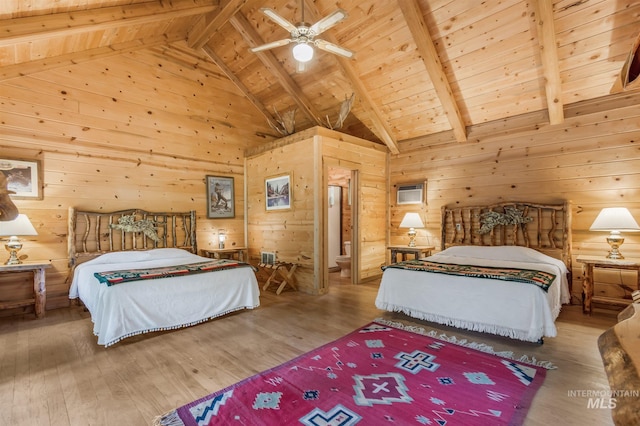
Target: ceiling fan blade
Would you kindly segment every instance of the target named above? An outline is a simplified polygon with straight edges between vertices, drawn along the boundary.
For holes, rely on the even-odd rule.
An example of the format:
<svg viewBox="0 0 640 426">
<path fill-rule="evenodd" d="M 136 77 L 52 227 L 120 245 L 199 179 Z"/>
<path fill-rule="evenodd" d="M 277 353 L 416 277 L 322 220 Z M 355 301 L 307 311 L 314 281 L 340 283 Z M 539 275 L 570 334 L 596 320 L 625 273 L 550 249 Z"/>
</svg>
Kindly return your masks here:
<svg viewBox="0 0 640 426">
<path fill-rule="evenodd" d="M 281 16 L 274 10 L 270 8 L 262 8 L 259 10 L 263 13 L 273 21 L 282 27 L 290 33 L 296 30 L 296 26 L 291 23 L 287 20 Z"/>
<path fill-rule="evenodd" d="M 317 39 L 313 42 L 318 48 L 326 51 L 332 53 L 348 58 L 352 58 L 355 54 L 353 51 L 321 39 Z"/>
<path fill-rule="evenodd" d="M 344 19 L 348 16 L 347 12 L 341 9 L 338 9 L 329 15 L 323 18 L 311 26 L 310 29 L 312 31 L 317 35 L 318 35 L 335 25 Z"/>
<path fill-rule="evenodd" d="M 266 50 L 286 45 L 292 42 L 294 40 L 288 39 L 283 39 L 281 40 L 268 43 L 252 48 L 250 48 L 250 51 L 254 53 L 257 52 Z"/>
<path fill-rule="evenodd" d="M 307 62 L 296 61 L 296 72 L 299 73 L 303 73 L 305 70 L 306 72 L 306 66 Z"/>
</svg>

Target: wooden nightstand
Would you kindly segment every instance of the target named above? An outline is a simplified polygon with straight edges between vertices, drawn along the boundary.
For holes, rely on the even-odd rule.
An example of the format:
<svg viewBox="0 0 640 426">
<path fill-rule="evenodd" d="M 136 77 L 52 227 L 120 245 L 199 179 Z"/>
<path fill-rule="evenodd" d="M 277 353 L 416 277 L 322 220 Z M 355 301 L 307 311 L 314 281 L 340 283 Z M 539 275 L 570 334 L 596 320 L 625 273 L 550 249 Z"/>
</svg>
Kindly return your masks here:
<svg viewBox="0 0 640 426">
<path fill-rule="evenodd" d="M 585 265 L 584 269 L 583 288 L 583 312 L 591 314 L 592 308 L 592 303 L 597 302 L 623 306 L 629 305 L 632 301 L 631 299 L 620 299 L 608 297 L 594 296 L 594 287 L 593 274 L 594 268 L 602 268 L 631 270 L 635 270 L 637 274 L 636 289 L 640 289 L 640 259 L 609 259 L 605 257 L 597 256 L 578 256 L 576 261 Z"/>
<path fill-rule="evenodd" d="M 418 246 L 414 247 L 404 246 L 390 246 L 386 248 L 391 251 L 391 263 L 396 263 L 398 262 L 397 258 L 399 253 L 401 256 L 401 261 L 406 259 L 408 254 L 413 254 L 415 259 L 423 257 L 430 256 L 432 251 L 436 248 L 433 246 Z"/>
<path fill-rule="evenodd" d="M 33 272 L 33 288 L 34 298 L 20 300 L 0 302 L 0 309 L 7 309 L 16 308 L 33 305 L 36 318 L 41 318 L 45 315 L 46 295 L 45 270 L 51 266 L 50 261 L 26 261 L 22 263 L 14 265 L 0 265 L 0 273 Z"/>
<path fill-rule="evenodd" d="M 213 258 L 217 259 L 226 258 L 234 259 L 237 255 L 237 260 L 243 262 L 245 261 L 247 249 L 243 247 L 233 247 L 235 248 L 219 249 L 205 249 L 201 250 L 201 255 L 205 257 Z"/>
</svg>

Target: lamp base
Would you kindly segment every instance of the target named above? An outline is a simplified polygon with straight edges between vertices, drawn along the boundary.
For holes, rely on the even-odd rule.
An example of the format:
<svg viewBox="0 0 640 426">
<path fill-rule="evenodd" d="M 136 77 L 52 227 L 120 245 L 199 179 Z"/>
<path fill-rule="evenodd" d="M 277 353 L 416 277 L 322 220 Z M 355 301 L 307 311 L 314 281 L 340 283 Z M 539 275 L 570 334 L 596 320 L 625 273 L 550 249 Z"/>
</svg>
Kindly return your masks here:
<svg viewBox="0 0 640 426">
<path fill-rule="evenodd" d="M 11 250 L 9 259 L 3 264 L 8 265 L 22 264 L 23 262 L 17 257 L 17 253 L 16 251 L 12 251 Z"/>
<path fill-rule="evenodd" d="M 417 233 L 414 228 L 410 228 L 408 235 L 410 239 L 408 246 L 409 247 L 416 247 L 415 238 L 417 234 Z"/>
<path fill-rule="evenodd" d="M 14 236 L 5 242 L 5 250 L 9 251 L 10 255 L 9 259 L 5 263 L 5 265 L 11 265 L 20 264 L 23 262 L 17 257 L 17 252 L 22 248 L 22 244 L 18 238 Z"/>
<path fill-rule="evenodd" d="M 615 234 L 612 232 L 607 238 L 607 242 L 611 247 L 611 249 L 607 256 L 608 259 L 624 259 L 624 256 L 620 253 L 619 249 L 620 245 L 622 245 L 624 241 L 624 237 L 622 237 L 619 233 Z"/>
</svg>

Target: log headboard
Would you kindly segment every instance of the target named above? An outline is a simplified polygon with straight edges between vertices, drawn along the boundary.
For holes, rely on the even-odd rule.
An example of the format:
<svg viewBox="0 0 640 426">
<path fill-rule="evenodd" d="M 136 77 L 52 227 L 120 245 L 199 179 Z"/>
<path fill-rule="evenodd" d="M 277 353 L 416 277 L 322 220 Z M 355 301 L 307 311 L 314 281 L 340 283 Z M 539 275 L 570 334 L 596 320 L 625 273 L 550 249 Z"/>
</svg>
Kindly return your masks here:
<svg viewBox="0 0 640 426">
<path fill-rule="evenodd" d="M 571 271 L 571 207 L 569 201 L 561 204 L 540 204 L 524 202 L 509 202 L 491 205 L 470 207 L 448 206 L 442 206 L 442 227 L 441 250 L 456 245 L 494 246 L 505 245 L 523 246 L 537 250 L 555 258 L 561 259 Z"/>
<path fill-rule="evenodd" d="M 197 254 L 196 229 L 196 216 L 195 211 L 183 212 L 149 212 L 138 209 L 133 209 L 110 212 L 97 212 L 76 210 L 73 206 L 69 209 L 68 230 L 68 250 L 70 267 L 105 253 L 116 251 L 143 250 L 168 247 L 181 248 Z"/>
</svg>

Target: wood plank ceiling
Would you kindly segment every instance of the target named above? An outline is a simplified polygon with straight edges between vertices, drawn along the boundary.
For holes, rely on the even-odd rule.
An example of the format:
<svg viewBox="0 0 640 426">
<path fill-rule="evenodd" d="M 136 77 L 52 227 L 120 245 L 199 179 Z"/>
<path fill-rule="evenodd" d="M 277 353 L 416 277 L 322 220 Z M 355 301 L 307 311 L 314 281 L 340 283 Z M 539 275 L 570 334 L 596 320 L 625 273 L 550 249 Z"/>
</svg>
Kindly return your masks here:
<svg viewBox="0 0 640 426">
<path fill-rule="evenodd" d="M 392 153 L 399 153 L 399 142 L 421 140 L 435 134 L 445 135 L 442 140 L 466 142 L 468 127 L 529 113 L 539 113 L 541 123 L 562 123 L 566 105 L 608 96 L 640 28 L 640 2 L 629 0 L 491 0 L 480 2 L 465 0 L 158 0 L 3 0 L 0 4 L 0 82 L 46 70 L 143 49 L 192 65 L 202 61 L 214 62 L 254 104 L 257 116 L 274 121 L 274 113 L 296 109 L 296 131 L 335 120 L 342 101 L 354 92 L 356 101 L 341 131 L 385 144 Z M 305 1 L 305 20 L 311 24 L 341 7 L 349 16 L 319 37 L 355 51 L 355 58 L 347 59 L 319 50 L 305 72 L 297 73 L 290 45 L 252 54 L 248 48 L 290 36 L 260 12 L 260 7 L 270 7 L 294 24 L 301 20 L 301 1 Z"/>
</svg>

